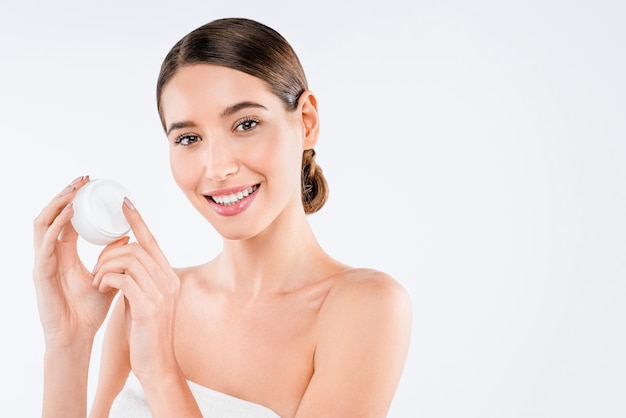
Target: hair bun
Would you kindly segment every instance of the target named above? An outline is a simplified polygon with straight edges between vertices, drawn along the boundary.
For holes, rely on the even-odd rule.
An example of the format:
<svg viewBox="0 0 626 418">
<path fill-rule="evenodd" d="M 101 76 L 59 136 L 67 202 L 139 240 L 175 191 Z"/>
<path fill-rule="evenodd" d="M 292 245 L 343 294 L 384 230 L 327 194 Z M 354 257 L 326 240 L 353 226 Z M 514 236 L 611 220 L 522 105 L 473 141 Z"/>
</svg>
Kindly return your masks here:
<svg viewBox="0 0 626 418">
<path fill-rule="evenodd" d="M 302 201 L 306 214 L 311 214 L 316 212 L 323 207 L 328 197 L 328 185 L 321 168 L 316 164 L 315 159 L 316 154 L 313 148 L 303 151 L 302 170 L 301 178 L 302 182 Z"/>
</svg>

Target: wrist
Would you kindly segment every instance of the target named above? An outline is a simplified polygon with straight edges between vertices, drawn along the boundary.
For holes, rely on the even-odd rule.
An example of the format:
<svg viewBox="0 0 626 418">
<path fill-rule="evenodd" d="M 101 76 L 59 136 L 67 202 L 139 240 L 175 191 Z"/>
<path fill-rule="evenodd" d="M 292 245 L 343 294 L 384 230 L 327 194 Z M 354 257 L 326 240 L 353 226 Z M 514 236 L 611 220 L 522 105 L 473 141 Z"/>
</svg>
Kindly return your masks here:
<svg viewBox="0 0 626 418">
<path fill-rule="evenodd" d="M 79 335 L 71 337 L 45 336 L 45 351 L 48 352 L 57 354 L 66 353 L 72 353 L 79 354 L 84 351 L 90 352 L 92 348 L 95 339 L 95 335 Z"/>
<path fill-rule="evenodd" d="M 157 375 L 145 375 L 141 378 L 139 378 L 152 414 L 155 418 L 175 416 L 198 417 L 203 417 L 200 411 L 186 379 L 180 368 L 169 369 L 165 374 L 161 373 Z"/>
<path fill-rule="evenodd" d="M 148 386 L 154 383 L 164 383 L 169 384 L 182 381 L 185 381 L 184 374 L 175 359 L 173 360 L 170 359 L 152 363 L 154 365 L 149 368 L 143 368 L 145 367 L 138 368 L 131 366 L 134 374 L 141 383 Z"/>
<path fill-rule="evenodd" d="M 47 345 L 44 356 L 44 380 L 43 417 L 52 418 L 61 417 L 66 418 L 85 417 L 87 407 L 87 388 L 92 342 L 87 341 L 80 344 Z"/>
<path fill-rule="evenodd" d="M 46 341 L 45 347 L 44 360 L 47 361 L 52 360 L 57 358 L 61 359 L 68 358 L 80 359 L 85 357 L 90 358 L 94 339 L 85 339 L 83 340 L 76 340 L 72 342 L 62 341 Z"/>
</svg>

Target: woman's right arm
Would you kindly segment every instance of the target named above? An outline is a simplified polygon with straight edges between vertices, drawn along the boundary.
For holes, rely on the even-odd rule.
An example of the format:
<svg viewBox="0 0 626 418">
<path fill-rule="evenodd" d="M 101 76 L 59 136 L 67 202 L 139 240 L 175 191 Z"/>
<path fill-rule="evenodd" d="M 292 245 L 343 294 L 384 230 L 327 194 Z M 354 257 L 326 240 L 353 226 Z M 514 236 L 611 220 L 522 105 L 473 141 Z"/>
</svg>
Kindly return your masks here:
<svg viewBox="0 0 626 418">
<path fill-rule="evenodd" d="M 87 380 L 92 346 L 95 335 L 105 319 L 112 301 L 116 293 L 114 289 L 107 293 L 102 293 L 92 285 L 93 276 L 80 260 L 77 251 L 78 235 L 70 223 L 73 213 L 71 202 L 77 190 L 89 181 L 89 177 L 80 177 L 73 181 L 46 206 L 36 218 L 33 225 L 34 257 L 33 278 L 36 292 L 39 314 L 45 339 L 43 417 L 84 418 L 86 414 L 87 398 Z M 129 239 L 125 237 L 109 245 L 124 245 Z"/>
</svg>

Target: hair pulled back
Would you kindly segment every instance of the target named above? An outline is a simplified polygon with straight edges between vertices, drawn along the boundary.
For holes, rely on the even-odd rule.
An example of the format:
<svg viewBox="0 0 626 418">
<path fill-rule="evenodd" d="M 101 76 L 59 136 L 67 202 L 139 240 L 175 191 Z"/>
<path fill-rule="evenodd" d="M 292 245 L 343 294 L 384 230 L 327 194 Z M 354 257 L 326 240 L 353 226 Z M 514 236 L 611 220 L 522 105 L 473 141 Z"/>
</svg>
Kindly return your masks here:
<svg viewBox="0 0 626 418">
<path fill-rule="evenodd" d="M 294 111 L 297 107 L 300 96 L 308 87 L 304 72 L 296 53 L 284 37 L 271 28 L 256 21 L 244 18 L 225 18 L 212 21 L 192 31 L 177 42 L 167 54 L 162 64 L 157 82 L 157 108 L 163 124 L 161 108 L 161 97 L 163 88 L 179 68 L 195 64 L 215 64 L 243 72 L 263 80 L 269 88 L 282 102 L 288 111 Z M 328 195 L 328 186 L 321 169 L 315 162 L 315 151 L 311 149 L 303 151 L 301 176 L 302 186 L 302 201 L 306 214 L 317 212 L 326 202 Z"/>
</svg>

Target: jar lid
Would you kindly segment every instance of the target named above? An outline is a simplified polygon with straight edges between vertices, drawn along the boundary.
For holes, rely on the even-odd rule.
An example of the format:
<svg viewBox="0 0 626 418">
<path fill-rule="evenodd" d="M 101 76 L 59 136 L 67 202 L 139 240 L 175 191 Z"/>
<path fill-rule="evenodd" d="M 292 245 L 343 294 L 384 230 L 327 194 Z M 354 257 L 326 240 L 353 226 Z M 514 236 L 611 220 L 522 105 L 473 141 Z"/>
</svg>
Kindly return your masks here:
<svg viewBox="0 0 626 418">
<path fill-rule="evenodd" d="M 78 190 L 74 199 L 74 215 L 72 219 L 72 224 L 82 238 L 90 242 L 99 245 L 105 245 L 123 236 L 130 230 L 130 226 L 124 216 L 122 206 L 124 197 L 132 198 L 129 192 L 122 184 L 110 179 L 96 179 L 91 181 Z"/>
</svg>

